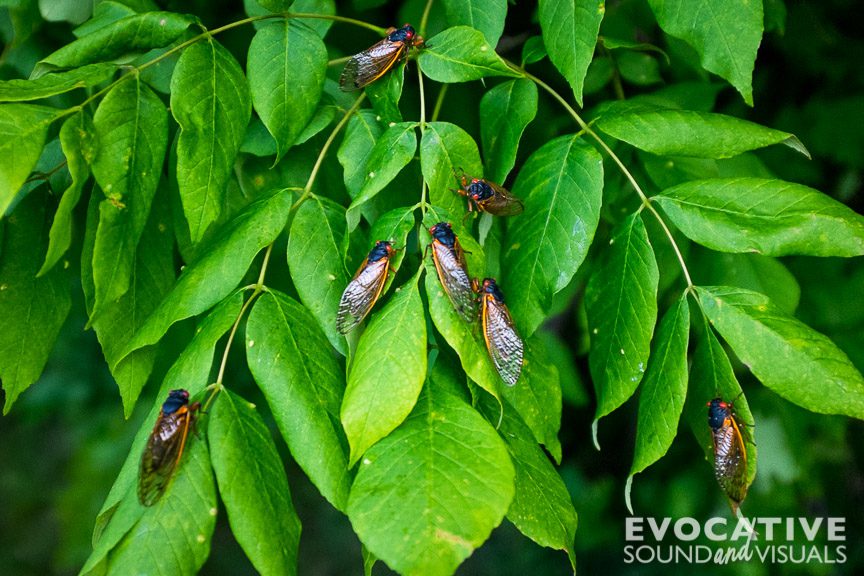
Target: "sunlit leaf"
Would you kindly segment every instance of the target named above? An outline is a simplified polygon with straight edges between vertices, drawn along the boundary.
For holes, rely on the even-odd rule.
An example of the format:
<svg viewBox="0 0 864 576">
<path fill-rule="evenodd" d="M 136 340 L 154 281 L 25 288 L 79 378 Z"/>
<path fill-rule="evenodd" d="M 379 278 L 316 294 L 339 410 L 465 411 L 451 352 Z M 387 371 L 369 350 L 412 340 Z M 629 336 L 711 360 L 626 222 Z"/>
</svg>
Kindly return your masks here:
<svg viewBox="0 0 864 576">
<path fill-rule="evenodd" d="M 304 23 L 296 20 L 277 20 L 259 29 L 249 47 L 247 70 L 252 102 L 261 119 L 277 142 L 277 160 L 293 145 L 298 136 L 313 116 L 322 93 L 327 65 L 327 51 L 321 38 Z"/>
<path fill-rule="evenodd" d="M 577 101 L 581 107 L 584 78 L 592 59 L 601 22 L 605 13 L 605 2 L 601 0 L 576 0 L 572 2 L 558 2 L 554 0 L 541 0 L 539 7 L 539 16 L 544 45 L 552 62 L 569 83 Z"/>
<path fill-rule="evenodd" d="M 657 290 L 659 275 L 654 253 L 639 213 L 628 217 L 614 229 L 609 246 L 604 247 L 605 255 L 591 277 L 585 296 L 591 342 L 589 364 L 597 395 L 597 407 L 595 417 L 595 444 L 597 421 L 623 404 L 634 392 L 644 374 L 650 350 L 650 343 L 657 316 Z"/>
<path fill-rule="evenodd" d="M 534 83 L 526 79 L 516 79 L 499 84 L 487 92 L 480 101 L 480 122 L 487 177 L 497 183 L 503 183 L 515 164 L 518 145 L 525 127 L 534 119 L 537 111 L 537 89 Z"/>
<path fill-rule="evenodd" d="M 286 295 L 272 290 L 261 295 L 254 305 L 247 324 L 246 335 L 247 358 L 250 370 L 266 398 L 271 411 L 293 457 L 326 499 L 339 510 L 345 510 L 350 483 L 344 435 L 337 421 L 344 388 L 344 373 L 331 354 L 321 352 L 328 350 L 327 340 L 311 315 L 306 309 Z"/>
<path fill-rule="evenodd" d="M 177 144 L 177 180 L 192 242 L 197 243 L 220 214 L 228 181 L 233 172 L 235 158 L 243 139 L 251 113 L 251 105 L 247 81 L 234 57 L 213 38 L 191 45 L 183 51 L 176 65 L 171 82 L 171 111 L 180 128 Z"/>
<path fill-rule="evenodd" d="M 532 155 L 521 170 L 512 192 L 525 203 L 525 212 L 515 218 L 508 231 L 504 259 L 507 264 L 504 268 L 508 305 L 524 338 L 529 337 L 547 316 L 555 293 L 567 286 L 586 256 L 599 220 L 603 183 L 602 159 L 596 150 L 583 142 L 578 135 L 560 137 L 545 145 Z"/>
<path fill-rule="evenodd" d="M 383 309 L 373 315 L 368 327 L 361 337 L 349 371 L 347 387 L 341 409 L 341 420 L 351 447 L 350 465 L 354 464 L 370 447 L 397 427 L 406 418 L 413 408 L 426 376 L 426 328 L 418 284 L 420 271 L 412 279 L 402 286 Z"/>
<path fill-rule="evenodd" d="M 0 218 L 7 211 L 39 158 L 42 151 L 50 124 L 59 117 L 61 111 L 53 108 L 28 104 L 2 104 L 0 108 Z"/>
<path fill-rule="evenodd" d="M 225 506 L 232 533 L 260 574 L 265 575 L 285 575 L 297 573 L 297 557 L 301 526 L 292 502 L 286 473 L 269 430 L 252 404 L 224 389 L 220 394 L 213 406 L 208 428 L 208 435 L 212 464 L 218 484 L 220 496 Z"/>
<path fill-rule="evenodd" d="M 811 411 L 826 414 L 842 414 L 864 420 L 864 379 L 845 354 L 828 338 L 780 310 L 764 295 L 742 289 L 723 287 L 697 287 L 697 294 L 704 310 L 712 324 L 729 344 L 741 360 L 762 383 L 786 399 Z"/>
<path fill-rule="evenodd" d="M 482 32 L 465 26 L 457 26 L 447 29 L 426 41 L 427 47 L 421 51 L 417 61 L 424 74 L 433 80 L 440 82 L 464 82 L 492 76 L 506 76 L 519 77 L 519 73 L 508 66 L 494 51 L 494 47 L 489 45 Z"/>
<path fill-rule="evenodd" d="M 426 386 L 411 414 L 402 425 L 368 451 L 361 462 L 348 504 L 348 515 L 355 530 L 366 548 L 393 569 L 405 574 L 451 575 L 456 567 L 487 539 L 492 529 L 502 521 L 514 494 L 514 470 L 505 445 L 491 425 L 468 404 L 442 387 L 435 386 L 433 381 Z"/>
<path fill-rule="evenodd" d="M 242 278 L 256 254 L 275 239 L 285 226 L 291 201 L 290 193 L 278 190 L 255 201 L 234 218 L 213 241 L 200 259 L 186 267 L 170 292 L 126 347 L 121 357 L 139 348 L 157 343 L 173 323 L 205 311 L 228 295 L 236 286 Z"/>
<path fill-rule="evenodd" d="M 452 191 L 458 187 L 456 177 L 461 175 L 463 171 L 470 177 L 479 178 L 483 176 L 483 169 L 476 143 L 471 136 L 460 127 L 446 122 L 429 122 L 423 134 L 420 153 L 422 174 L 429 187 L 429 196 L 431 204 L 455 215 L 465 212 L 465 199 Z"/>
<path fill-rule="evenodd" d="M 684 234 L 693 240 L 712 249 L 729 252 L 756 252 L 773 256 L 796 254 L 819 256 L 856 256 L 864 254 L 864 217 L 826 195 L 806 186 L 779 180 L 755 178 L 733 178 L 691 181 L 668 189 L 655 198 L 669 217 Z"/>
<path fill-rule="evenodd" d="M 508 6 L 506 0 L 443 0 L 447 23 L 452 26 L 463 25 L 481 31 L 490 46 L 496 46 L 504 30 L 504 24 Z"/>
<path fill-rule="evenodd" d="M 115 64 L 101 63 L 88 65 L 64 72 L 48 74 L 32 80 L 17 79 L 0 81 L 0 102 L 32 101 L 64 93 L 80 88 L 95 86 L 110 79 L 114 74 L 117 68 Z"/>
</svg>

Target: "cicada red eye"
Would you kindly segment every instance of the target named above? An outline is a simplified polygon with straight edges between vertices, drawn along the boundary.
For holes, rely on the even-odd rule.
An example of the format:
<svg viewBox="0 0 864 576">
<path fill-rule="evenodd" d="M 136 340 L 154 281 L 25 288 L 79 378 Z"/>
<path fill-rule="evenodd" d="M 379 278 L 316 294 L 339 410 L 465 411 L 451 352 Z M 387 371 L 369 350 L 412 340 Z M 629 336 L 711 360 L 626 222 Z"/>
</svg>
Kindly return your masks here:
<svg viewBox="0 0 864 576">
<path fill-rule="evenodd" d="M 151 506 L 161 497 L 167 488 L 181 460 L 188 434 L 195 418 L 194 414 L 199 408 L 199 403 L 189 404 L 189 393 L 185 390 L 172 390 L 163 404 L 154 427 L 149 437 L 140 461 L 139 472 L 138 497 L 141 504 L 145 506 Z"/>
<path fill-rule="evenodd" d="M 468 198 L 470 212 L 475 206 L 478 211 L 487 212 L 496 216 L 510 216 L 519 214 L 524 211 L 524 205 L 520 199 L 501 186 L 484 179 L 468 178 L 463 174 L 461 179 L 457 176 L 459 187 L 456 192 Z"/>
<path fill-rule="evenodd" d="M 747 451 L 745 441 L 741 429 L 742 424 L 738 421 L 732 402 L 726 402 L 719 398 L 715 398 L 708 403 L 708 421 L 712 434 L 712 441 L 714 452 L 714 467 L 715 475 L 721 488 L 729 500 L 734 513 L 745 498 L 748 489 L 747 474 Z"/>
<path fill-rule="evenodd" d="M 408 23 L 398 29 L 392 29 L 386 37 L 367 49 L 353 56 L 346 65 L 340 77 L 340 88 L 344 91 L 351 91 L 360 89 L 373 82 L 382 76 L 404 57 L 412 46 L 419 44 L 415 39 L 415 31 Z"/>
<path fill-rule="evenodd" d="M 461 316 L 469 322 L 473 321 L 475 300 L 468 272 L 463 250 L 449 223 L 441 222 L 429 228 L 433 239 L 431 246 L 433 259 L 440 282 L 454 307 Z"/>
<path fill-rule="evenodd" d="M 481 299 L 481 313 L 483 333 L 488 352 L 502 380 L 509 386 L 515 385 L 521 373 L 523 358 L 523 343 L 515 328 L 503 296 L 494 279 L 485 278 L 480 289 Z"/>
<path fill-rule="evenodd" d="M 354 328 L 366 317 L 383 290 L 390 268 L 390 259 L 396 253 L 389 241 L 378 241 L 373 248 L 343 292 L 338 309 L 336 322 L 338 331 L 342 334 L 346 334 Z"/>
</svg>

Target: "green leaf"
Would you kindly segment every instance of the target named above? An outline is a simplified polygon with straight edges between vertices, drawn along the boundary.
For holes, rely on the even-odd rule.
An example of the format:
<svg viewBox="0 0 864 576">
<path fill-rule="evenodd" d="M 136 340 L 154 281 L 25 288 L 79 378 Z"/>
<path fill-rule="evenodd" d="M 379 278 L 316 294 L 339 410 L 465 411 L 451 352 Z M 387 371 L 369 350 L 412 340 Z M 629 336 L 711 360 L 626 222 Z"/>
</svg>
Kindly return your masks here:
<svg viewBox="0 0 864 576">
<path fill-rule="evenodd" d="M 393 124 L 380 136 L 369 156 L 364 168 L 364 181 L 359 193 L 353 200 L 346 213 L 347 231 L 352 232 L 359 223 L 361 207 L 375 196 L 393 180 L 398 174 L 413 158 L 417 147 L 416 135 L 414 131 L 416 123 L 410 122 Z"/>
<path fill-rule="evenodd" d="M 480 178 L 483 173 L 483 169 L 476 143 L 471 136 L 460 127 L 446 122 L 429 122 L 423 134 L 420 149 L 421 170 L 429 188 L 429 199 L 431 204 L 455 215 L 464 211 L 465 202 L 460 196 L 452 191 L 456 186 L 456 174 L 463 171 L 470 176 Z"/>
<path fill-rule="evenodd" d="M 132 337 L 169 291 L 175 279 L 173 246 L 174 242 L 170 208 L 163 193 L 159 200 L 155 203 L 143 235 L 144 241 L 139 243 L 131 268 L 132 281 L 128 291 L 116 301 L 107 304 L 103 313 L 92 324 L 98 338 L 108 366 L 118 385 L 123 403 L 125 417 L 129 418 L 141 391 L 149 377 L 158 351 L 153 347 L 147 347 L 122 358 L 120 355 Z M 87 231 L 82 252 L 82 284 L 88 312 L 92 314 L 95 298 L 92 264 L 98 214 L 98 200 L 92 196 L 88 214 Z"/>
<path fill-rule="evenodd" d="M 762 2 L 752 2 L 748 0 L 725 0 L 695 7 L 685 0 L 648 0 L 661 29 L 668 34 L 685 41 L 698 52 L 702 66 L 730 82 L 741 94 L 747 104 L 752 105 L 752 75 L 757 52 L 762 39 L 763 27 Z"/>
<path fill-rule="evenodd" d="M 421 395 L 414 410 L 401 426 L 366 453 L 352 488 L 348 506 L 348 515 L 355 530 L 366 548 L 396 571 L 405 574 L 448 575 L 483 542 L 502 520 L 513 498 L 514 470 L 505 445 L 488 422 L 464 401 L 431 381 Z"/>
<path fill-rule="evenodd" d="M 630 478 L 642 471 L 665 455 L 677 433 L 678 424 L 686 397 L 688 378 L 687 350 L 689 338 L 689 304 L 685 292 L 667 312 L 660 323 L 640 394 L 636 443 Z"/>
<path fill-rule="evenodd" d="M 516 79 L 499 84 L 487 92 L 483 97 L 480 104 L 480 120 L 482 141 L 486 163 L 486 175 L 492 182 L 503 183 L 515 164 L 518 146 L 525 128 L 534 118 L 537 112 L 537 103 L 538 99 L 536 86 L 532 81 L 525 79 Z"/>
<path fill-rule="evenodd" d="M 508 231 L 508 240 L 504 255 L 504 282 L 507 289 L 508 305 L 524 339 L 529 337 L 545 319 L 551 307 L 553 295 L 568 285 L 587 254 L 599 221 L 603 184 L 603 168 L 601 155 L 577 135 L 568 135 L 549 142 L 532 155 L 521 169 L 512 193 L 525 202 L 525 213 L 515 218 Z"/>
<path fill-rule="evenodd" d="M 470 81 L 492 76 L 504 76 L 519 77 L 520 73 L 512 69 L 500 58 L 484 37 L 483 32 L 464 26 L 457 26 L 447 29 L 426 41 L 426 47 L 420 52 L 418 63 L 423 73 L 434 81 L 449 83 Z"/>
<path fill-rule="evenodd" d="M 244 136 L 251 113 L 248 83 L 233 56 L 215 40 L 207 39 L 185 48 L 177 63 L 171 81 L 171 111 L 180 126 L 180 132 L 177 141 L 177 179 L 184 210 L 193 244 L 200 241 L 210 225 L 218 218 L 223 204 L 227 183 L 233 173 L 234 161 Z"/>
<path fill-rule="evenodd" d="M 292 456 L 325 498 L 339 510 L 345 510 L 350 484 L 347 456 L 343 447 L 344 437 L 338 419 L 344 388 L 343 372 L 327 349 L 327 341 L 311 314 L 297 302 L 278 292 L 270 290 L 261 295 L 251 311 L 246 328 L 247 361 L 252 374 L 265 396 L 281 433 L 291 451 Z"/>
<path fill-rule="evenodd" d="M 294 0 L 291 12 L 296 13 L 314 14 L 331 16 L 336 14 L 336 9 L 335 0 Z M 333 20 L 325 19 L 309 19 L 304 22 L 323 38 L 326 35 L 333 23 Z"/>
<path fill-rule="evenodd" d="M 258 4 L 269 11 L 278 13 L 287 11 L 291 6 L 294 3 L 293 0 L 255 0 Z"/>
<path fill-rule="evenodd" d="M 97 517 L 93 538 L 95 545 L 94 556 L 101 550 L 110 550 L 123 534 L 118 535 L 111 525 L 123 506 L 122 502 L 127 494 L 132 494 L 135 509 L 142 510 L 135 495 L 140 457 L 168 391 L 174 389 L 186 389 L 193 398 L 206 387 L 211 372 L 216 343 L 232 326 L 236 320 L 243 304 L 242 294 L 238 291 L 215 307 L 198 325 L 194 337 L 171 367 L 162 383 L 153 406 L 136 435 L 129 453 Z M 103 543 L 103 539 L 110 539 L 113 533 L 115 541 Z M 91 555 L 91 561 L 99 561 Z"/>
<path fill-rule="evenodd" d="M 60 129 L 60 140 L 72 181 L 63 194 L 54 217 L 49 236 L 49 244 L 44 262 L 38 274 L 40 276 L 48 272 L 63 256 L 71 245 L 72 239 L 73 212 L 80 198 L 82 190 L 90 172 L 88 164 L 94 158 L 95 130 L 91 117 L 81 111 L 68 118 Z"/>
<path fill-rule="evenodd" d="M 556 462 L 561 463 L 562 449 L 557 435 L 561 424 L 562 398 L 558 370 L 552 361 L 542 340 L 536 336 L 525 341 L 525 353 L 523 370 L 517 385 L 504 387 L 503 396 L 518 412 L 538 443 L 543 444 Z"/>
<path fill-rule="evenodd" d="M 360 338 L 348 375 L 347 386 L 341 409 L 341 420 L 350 445 L 349 465 L 353 466 L 368 449 L 402 423 L 414 407 L 426 376 L 426 326 L 418 282 L 422 268 L 403 286 L 380 312 L 374 315 L 366 330 Z"/>
<path fill-rule="evenodd" d="M 241 280 L 256 254 L 263 248 L 273 242 L 285 226 L 291 203 L 291 194 L 283 190 L 265 195 L 249 205 L 229 223 L 202 253 L 202 257 L 185 268 L 169 294 L 147 320 L 121 354 L 121 359 L 136 349 L 157 343 L 175 322 L 204 312 L 227 296 Z"/>
<path fill-rule="evenodd" d="M 748 289 L 765 294 L 783 311 L 792 315 L 798 307 L 801 295 L 801 289 L 795 276 L 777 259 L 752 253 L 741 254 L 723 253 L 707 250 L 690 250 L 692 260 L 691 273 L 700 280 L 700 284 L 732 286 Z"/>
<path fill-rule="evenodd" d="M 338 159 L 343 168 L 344 183 L 351 198 L 355 198 L 359 195 L 366 178 L 365 167 L 378 139 L 384 131 L 382 124 L 371 110 L 361 109 L 356 112 L 348 122 L 344 138 L 337 154 Z"/>
<path fill-rule="evenodd" d="M 810 411 L 826 414 L 840 414 L 864 420 L 864 380 L 845 354 L 831 340 L 780 310 L 764 295 L 746 290 L 726 287 L 697 287 L 697 292 L 704 311 L 714 326 L 743 362 L 761 382 L 784 398 Z"/>
<path fill-rule="evenodd" d="M 196 574 L 210 554 L 210 541 L 216 523 L 217 499 L 206 441 L 190 433 L 181 461 L 166 492 L 156 504 L 146 509 L 138 522 L 108 556 L 107 574 Z M 153 551 L 165 550 L 166 545 L 171 552 L 159 554 Z M 133 490 L 125 497 L 136 498 Z"/>
<path fill-rule="evenodd" d="M 50 124 L 62 114 L 60 110 L 42 106 L 27 104 L 0 104 L 0 218 L 4 215 L 13 202 L 22 186 L 38 161 L 43 148 Z"/>
<path fill-rule="evenodd" d="M 471 380 L 498 400 L 500 409 L 501 387 L 501 380 L 489 356 L 479 329 L 467 323 L 455 309 L 440 283 L 432 257 L 428 256 L 424 261 L 426 268 L 425 289 L 429 304 L 429 311 L 433 324 L 449 345 L 457 352 L 462 368 Z M 483 249 L 471 235 L 469 231 L 459 218 L 453 218 L 448 212 L 433 207 L 427 214 L 423 224 L 427 229 L 436 223 L 442 221 L 450 222 L 464 250 L 470 276 L 483 277 L 485 270 L 485 258 Z M 429 243 L 429 234 L 422 234 L 424 246 Z"/>
<path fill-rule="evenodd" d="M 153 198 L 161 175 L 168 138 L 168 114 L 160 98 L 138 78 L 134 77 L 115 86 L 102 101 L 96 111 L 93 121 L 98 148 L 91 164 L 94 176 L 105 195 L 99 206 L 100 215 L 93 254 L 93 278 L 95 286 L 95 300 L 91 314 L 91 322 L 102 313 L 107 305 L 116 301 L 129 289 L 135 258 L 136 248 L 148 218 Z"/>
<path fill-rule="evenodd" d="M 779 180 L 755 178 L 729 178 L 693 181 L 669 188 L 654 198 L 677 227 L 689 238 L 711 249 L 728 252 L 756 252 L 771 256 L 798 254 L 816 256 L 836 256 L 849 257 L 864 254 L 864 218 L 844 205 L 812 188 Z"/>
<path fill-rule="evenodd" d="M 734 403 L 734 410 L 740 422 L 751 424 L 755 423 L 746 398 L 743 394 L 725 351 L 710 327 L 707 319 L 703 314 L 704 329 L 701 333 L 700 341 L 693 355 L 690 371 L 690 382 L 685 412 L 698 443 L 705 453 L 706 460 L 714 465 L 714 451 L 710 428 L 707 422 L 707 404 L 712 399 L 717 397 Z M 757 447 L 755 443 L 750 442 L 746 444 L 747 454 L 747 483 L 751 484 L 756 475 Z M 749 428 L 750 437 L 753 437 L 753 428 Z"/>
<path fill-rule="evenodd" d="M 285 154 L 314 115 L 322 93 L 327 66 L 327 50 L 320 36 L 302 22 L 295 20 L 279 20 L 260 28 L 250 43 L 247 64 L 247 70 L 252 102 L 261 119 L 277 143 L 277 161 Z"/>
<path fill-rule="evenodd" d="M 589 364 L 597 395 L 597 406 L 594 425 L 596 445 L 596 427 L 599 419 L 615 410 L 631 396 L 642 378 L 649 355 L 651 339 L 657 317 L 657 290 L 659 275 L 654 253 L 640 215 L 636 213 L 629 216 L 615 228 L 604 258 L 599 259 L 600 264 L 590 279 L 586 292 L 586 307 L 591 340 Z"/>
<path fill-rule="evenodd" d="M 406 61 L 400 62 L 393 70 L 382 78 L 365 87 L 365 93 L 369 98 L 372 105 L 380 120 L 384 122 L 402 122 L 402 116 L 399 107 L 399 103 L 402 94 Z"/>
<path fill-rule="evenodd" d="M 11 102 L 36 100 L 68 92 L 80 88 L 85 88 L 95 86 L 112 78 L 117 68 L 114 64 L 101 63 L 88 65 L 73 70 L 46 75 L 34 80 L 17 79 L 0 81 L 0 102 Z"/>
<path fill-rule="evenodd" d="M 617 112 L 613 111 L 600 117 L 596 124 L 604 132 L 615 138 L 626 142 L 640 149 L 659 155 L 693 157 L 715 159 L 728 158 L 753 150 L 776 144 L 783 144 L 809 157 L 809 153 L 797 137 L 789 133 L 765 127 L 749 121 L 721 114 L 687 110 L 654 108 L 641 105 Z"/>
<path fill-rule="evenodd" d="M 71 307 L 68 274 L 59 268 L 37 278 L 37 272 L 46 250 L 48 231 L 46 216 L 47 195 L 41 191 L 35 191 L 23 200 L 13 215 L 6 219 L 0 253 L 0 316 L 3 320 L 3 328 L 0 332 L 0 378 L 5 394 L 4 414 L 8 413 L 18 396 L 39 378 Z"/>
<path fill-rule="evenodd" d="M 452 26 L 463 25 L 476 29 L 483 33 L 487 42 L 491 46 L 496 46 L 503 32 L 507 8 L 507 0 L 443 0 L 447 23 Z"/>
<path fill-rule="evenodd" d="M 370 230 L 370 237 L 373 242 L 379 240 L 388 240 L 398 252 L 390 260 L 390 268 L 393 272 L 385 282 L 381 295 L 386 294 L 394 279 L 406 254 L 407 236 L 415 226 L 414 207 L 401 207 L 389 211 L 378 218 Z"/>
<path fill-rule="evenodd" d="M 570 495 L 562 479 L 544 452 L 532 438 L 532 433 L 511 404 L 505 402 L 504 417 L 498 432 L 507 445 L 515 471 L 515 493 L 506 517 L 526 536 L 539 545 L 565 551 L 575 569 L 575 556 L 574 543 L 578 520 Z M 487 400 L 480 405 L 489 419 L 497 417 L 497 406 Z"/>
<path fill-rule="evenodd" d="M 605 12 L 605 2 L 601 0 L 577 0 L 573 2 L 558 2 L 554 0 L 541 0 L 539 6 L 539 16 L 544 45 L 553 64 L 569 83 L 580 107 L 583 103 L 582 97 L 585 76 L 593 56 L 600 26 Z"/>
<path fill-rule="evenodd" d="M 342 259 L 340 248 L 345 234 L 345 209 L 331 200 L 314 195 L 300 206 L 292 222 L 287 249 L 288 263 L 293 283 L 302 302 L 313 314 L 326 335 L 331 345 L 344 355 L 347 351 L 345 337 L 336 331 L 336 316 L 342 292 L 350 279 Z"/>
<path fill-rule="evenodd" d="M 269 430 L 252 404 L 224 389 L 214 403 L 208 427 L 208 442 L 210 446 L 212 464 L 218 484 L 220 496 L 225 506 L 232 532 L 258 572 L 263 575 L 284 575 L 297 573 L 297 559 L 301 526 L 292 502 L 286 473 Z"/>
<path fill-rule="evenodd" d="M 547 56 L 547 52 L 541 36 L 533 36 L 527 39 L 523 46 L 522 55 L 522 66 L 538 62 Z"/>
<path fill-rule="evenodd" d="M 197 17 L 169 12 L 148 12 L 124 17 L 92 32 L 64 46 L 39 62 L 34 72 L 36 79 L 54 68 L 76 68 L 86 64 L 124 59 L 158 48 L 169 45 L 181 36 L 189 27 L 197 22 Z"/>
</svg>

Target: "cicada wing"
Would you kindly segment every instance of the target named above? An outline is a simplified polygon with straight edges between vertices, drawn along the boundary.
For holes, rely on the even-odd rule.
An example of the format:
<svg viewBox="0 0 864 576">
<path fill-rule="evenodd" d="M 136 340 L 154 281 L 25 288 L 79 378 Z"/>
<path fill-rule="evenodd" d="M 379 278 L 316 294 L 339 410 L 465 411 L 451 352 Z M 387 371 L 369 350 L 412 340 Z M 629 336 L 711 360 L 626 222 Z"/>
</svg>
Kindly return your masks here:
<svg viewBox="0 0 864 576">
<path fill-rule="evenodd" d="M 389 267 L 389 258 L 382 258 L 372 263 L 365 261 L 353 279 L 349 282 L 342 295 L 337 314 L 337 329 L 341 334 L 345 334 L 357 326 L 367 315 L 380 295 L 386 280 Z"/>
<path fill-rule="evenodd" d="M 192 417 L 190 410 L 185 409 L 166 415 L 161 414 L 148 440 L 140 462 L 138 492 L 139 501 L 145 506 L 151 506 L 160 498 L 166 489 L 181 458 Z"/>
<path fill-rule="evenodd" d="M 716 477 L 720 486 L 729 499 L 734 509 L 745 499 L 748 487 L 747 480 L 747 462 L 746 449 L 741 432 L 734 417 L 728 417 L 721 428 L 712 432 L 715 460 L 714 464 Z"/>
<path fill-rule="evenodd" d="M 494 193 L 492 196 L 480 202 L 479 205 L 481 209 L 493 215 L 502 216 L 509 216 L 521 214 L 524 210 L 524 204 L 520 199 L 504 188 L 494 183 L 486 181 L 486 184 L 490 186 Z"/>
<path fill-rule="evenodd" d="M 514 327 L 509 312 L 504 304 L 487 295 L 483 301 L 483 329 L 484 337 L 488 351 L 499 374 L 504 382 L 510 386 L 515 385 L 520 375 L 523 361 L 523 342 Z"/>
<path fill-rule="evenodd" d="M 340 88 L 344 91 L 351 91 L 360 89 L 378 79 L 390 69 L 396 63 L 407 48 L 406 44 L 402 42 L 391 42 L 385 38 L 368 49 L 353 56 L 346 65 L 340 77 Z"/>
<path fill-rule="evenodd" d="M 475 297 L 461 249 L 457 247 L 451 248 L 440 242 L 436 241 L 432 243 L 433 257 L 439 279 L 453 306 L 460 315 L 469 322 L 473 321 L 475 314 Z"/>
</svg>

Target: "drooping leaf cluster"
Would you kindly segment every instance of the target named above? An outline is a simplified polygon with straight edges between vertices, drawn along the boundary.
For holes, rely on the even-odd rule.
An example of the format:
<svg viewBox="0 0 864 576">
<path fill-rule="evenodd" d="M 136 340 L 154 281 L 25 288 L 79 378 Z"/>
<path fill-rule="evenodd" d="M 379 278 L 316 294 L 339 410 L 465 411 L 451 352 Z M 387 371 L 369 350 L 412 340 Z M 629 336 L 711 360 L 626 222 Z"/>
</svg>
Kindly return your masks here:
<svg viewBox="0 0 864 576">
<path fill-rule="evenodd" d="M 197 326 L 159 385 L 159 393 L 96 520 L 93 551 L 81 573 L 195 573 L 209 556 L 212 533 L 221 506 L 241 547 L 261 574 L 295 573 L 301 527 L 267 418 L 271 417 L 296 462 L 329 504 L 347 516 L 368 555 L 405 574 L 451 574 L 506 518 L 532 541 L 567 553 L 573 566 L 577 515 L 560 474 L 562 387 L 572 367 L 566 342 L 548 324 L 571 304 L 584 310 L 590 374 L 596 397 L 595 444 L 600 421 L 639 392 L 635 450 L 629 480 L 667 454 L 685 411 L 701 446 L 710 452 L 703 404 L 715 396 L 733 400 L 743 422 L 753 418 L 720 338 L 766 387 L 809 411 L 864 419 L 864 379 L 837 345 L 793 316 L 793 308 L 745 285 L 701 286 L 686 255 L 690 242 L 741 260 L 760 253 L 764 269 L 784 269 L 774 256 L 856 257 L 864 254 L 864 218 L 820 191 L 773 176 L 753 151 L 783 143 L 788 154 L 809 153 L 795 135 L 712 111 L 718 83 L 679 83 L 616 101 L 603 101 L 603 88 L 651 84 L 660 56 L 630 75 L 627 55 L 665 54 L 661 48 L 605 34 L 603 1 L 538 2 L 539 26 L 510 60 L 495 50 L 509 18 L 505 0 L 440 1 L 414 23 L 427 42 L 362 93 L 343 94 L 336 83 L 343 41 L 333 40 L 335 4 L 330 0 L 246 1 L 247 19 L 207 30 L 199 16 L 159 11 L 148 3 L 106 1 L 75 31 L 76 39 L 38 61 L 29 79 L 0 81 L 0 318 L 0 369 L 7 411 L 41 374 L 69 310 L 78 270 L 90 327 L 95 331 L 129 417 L 175 324 Z M 688 44 L 703 69 L 724 79 L 752 106 L 752 69 L 764 29 L 762 3 L 722 0 L 710 14 L 695 14 L 686 2 L 649 2 L 658 33 Z M 454 310 L 425 251 L 432 224 L 450 222 L 463 247 L 472 278 L 496 277 L 526 350 L 516 386 L 504 387 L 477 326 Z M 136 499 L 138 460 L 167 391 L 184 388 L 206 408 L 164 498 L 146 509 Z M 362 328 L 344 337 L 335 327 L 340 294 L 377 239 L 397 247 L 381 297 Z M 517 217 L 465 216 L 465 199 L 455 193 L 457 172 L 506 185 L 525 207 Z M 240 396 L 224 373 L 234 341 L 242 343 L 248 369 L 267 404 L 265 412 Z M 475 125 L 449 122 L 443 103 L 464 83 L 480 93 Z M 541 106 L 563 110 L 569 123 L 543 126 L 547 139 L 536 147 L 519 146 L 544 112 Z M 222 44 L 223 32 L 244 26 L 254 30 L 245 51 Z M 339 16 L 338 30 L 357 25 L 384 34 L 386 27 Z M 421 109 L 410 109 L 402 95 L 409 86 Z M 756 473 L 755 445 L 747 461 L 748 482 Z M 660 264 L 658 243 L 675 256 Z M 535 67 L 561 76 L 541 79 Z"/>
</svg>

